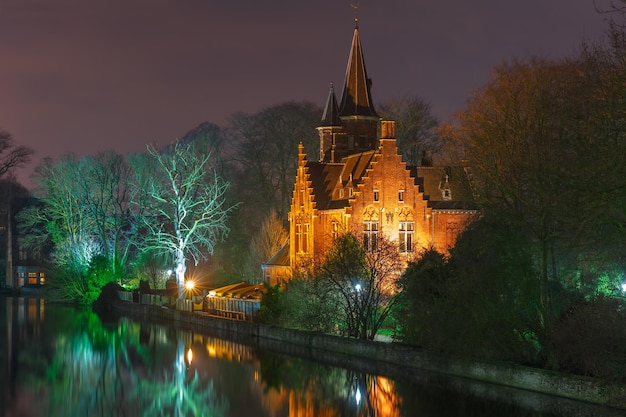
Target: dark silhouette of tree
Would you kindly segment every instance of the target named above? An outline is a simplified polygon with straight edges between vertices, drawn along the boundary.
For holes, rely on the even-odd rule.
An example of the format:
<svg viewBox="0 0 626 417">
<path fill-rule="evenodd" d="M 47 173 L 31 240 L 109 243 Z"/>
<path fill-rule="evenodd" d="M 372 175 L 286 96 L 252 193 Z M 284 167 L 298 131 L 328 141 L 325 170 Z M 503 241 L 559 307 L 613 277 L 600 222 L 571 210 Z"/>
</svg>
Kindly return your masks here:
<svg viewBox="0 0 626 417">
<path fill-rule="evenodd" d="M 289 102 L 265 109 L 258 113 L 251 115 L 240 113 L 234 114 L 231 120 L 233 132 L 232 141 L 238 172 L 234 174 L 245 181 L 238 188 L 245 201 L 255 201 L 254 209 L 262 215 L 256 224 L 260 225 L 262 218 L 274 208 L 281 219 L 286 218 L 293 192 L 293 177 L 297 167 L 297 148 L 299 142 L 303 142 L 308 152 L 312 153 L 319 145 L 319 138 L 315 129 L 319 123 L 322 113 L 319 107 L 311 103 L 301 103 Z"/>
<path fill-rule="evenodd" d="M 30 160 L 30 158 L 34 151 L 28 147 L 16 145 L 11 135 L 7 132 L 0 130 L 0 177 L 1 177 L 14 168 L 22 166 Z"/>
<path fill-rule="evenodd" d="M 379 112 L 383 118 L 395 121 L 395 135 L 399 152 L 409 165 L 422 166 L 431 166 L 436 158 L 441 156 L 442 145 L 437 132 L 438 120 L 432 114 L 430 105 L 419 98 L 411 97 L 405 97 L 398 99 L 389 100 L 378 105 Z"/>
</svg>

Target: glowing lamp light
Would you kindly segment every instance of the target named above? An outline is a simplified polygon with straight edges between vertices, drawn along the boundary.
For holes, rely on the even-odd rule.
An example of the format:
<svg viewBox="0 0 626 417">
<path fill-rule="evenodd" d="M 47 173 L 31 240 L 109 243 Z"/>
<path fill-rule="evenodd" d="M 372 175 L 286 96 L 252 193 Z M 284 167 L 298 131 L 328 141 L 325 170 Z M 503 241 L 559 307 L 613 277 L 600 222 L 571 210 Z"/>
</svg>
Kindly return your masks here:
<svg viewBox="0 0 626 417">
<path fill-rule="evenodd" d="M 626 292 L 626 283 L 625 283 L 621 285 L 621 288 L 623 292 Z"/>
<path fill-rule="evenodd" d="M 193 289 L 195 285 L 194 281 L 190 280 L 188 280 L 187 282 L 186 280 L 185 286 L 187 290 L 193 290 Z"/>
<path fill-rule="evenodd" d="M 187 363 L 190 365 L 193 359 L 193 352 L 191 348 L 189 348 L 187 352 Z"/>
<path fill-rule="evenodd" d="M 360 284 L 356 284 L 355 287 L 354 287 L 357 292 L 359 292 L 361 290 L 361 286 Z"/>
</svg>

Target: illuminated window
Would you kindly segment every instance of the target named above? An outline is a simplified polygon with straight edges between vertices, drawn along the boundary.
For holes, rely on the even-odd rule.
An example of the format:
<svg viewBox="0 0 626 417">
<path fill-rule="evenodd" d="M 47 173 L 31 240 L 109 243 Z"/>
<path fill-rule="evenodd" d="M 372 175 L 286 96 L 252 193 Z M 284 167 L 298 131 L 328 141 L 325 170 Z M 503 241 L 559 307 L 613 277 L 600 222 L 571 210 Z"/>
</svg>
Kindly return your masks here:
<svg viewBox="0 0 626 417">
<path fill-rule="evenodd" d="M 301 250 L 302 230 L 302 224 L 300 223 L 296 223 L 295 228 L 295 249 L 296 253 L 300 252 Z"/>
<path fill-rule="evenodd" d="M 29 278 L 35 278 L 37 277 L 37 273 L 35 272 L 29 272 L 28 275 Z"/>
<path fill-rule="evenodd" d="M 375 202 L 379 201 L 379 192 L 378 190 L 374 190 L 374 200 Z"/>
<path fill-rule="evenodd" d="M 349 188 L 349 196 L 352 197 L 353 195 L 353 188 Z"/>
<path fill-rule="evenodd" d="M 363 244 L 367 252 L 375 252 L 377 249 L 378 227 L 378 222 L 366 221 L 364 222 L 363 239 Z"/>
<path fill-rule="evenodd" d="M 310 224 L 306 223 L 304 225 L 304 231 L 302 243 L 302 252 L 307 253 L 308 253 L 308 249 L 309 231 L 309 225 Z"/>
<path fill-rule="evenodd" d="M 400 252 L 405 253 L 413 252 L 413 244 L 414 226 L 414 222 L 399 222 L 399 240 Z"/>
<path fill-rule="evenodd" d="M 339 236 L 339 224 L 337 221 L 333 221 L 332 224 L 332 237 L 333 241 L 337 239 Z"/>
<path fill-rule="evenodd" d="M 296 223 L 295 227 L 296 229 L 295 249 L 297 253 L 307 253 L 308 251 L 309 223 Z"/>
</svg>

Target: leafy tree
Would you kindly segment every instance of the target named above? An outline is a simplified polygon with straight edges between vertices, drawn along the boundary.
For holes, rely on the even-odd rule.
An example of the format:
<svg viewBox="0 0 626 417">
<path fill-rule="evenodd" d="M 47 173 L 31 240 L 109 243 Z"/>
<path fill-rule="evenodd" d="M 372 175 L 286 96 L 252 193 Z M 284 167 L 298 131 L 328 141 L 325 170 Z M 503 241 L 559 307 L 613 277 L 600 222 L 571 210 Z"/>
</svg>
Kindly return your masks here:
<svg viewBox="0 0 626 417">
<path fill-rule="evenodd" d="M 225 193 L 230 185 L 216 174 L 210 165 L 210 154 L 196 142 L 186 143 L 176 141 L 172 146 L 160 152 L 153 146 L 148 146 L 148 152 L 154 160 L 154 170 L 148 180 L 148 194 L 154 205 L 146 212 L 145 223 L 148 233 L 143 249 L 168 254 L 175 262 L 179 297 L 183 297 L 187 261 L 191 257 L 196 264 L 213 252 L 217 242 L 228 234 L 227 216 L 236 206 L 226 206 Z"/>
<path fill-rule="evenodd" d="M 262 323 L 275 324 L 280 321 L 283 311 L 283 292 L 279 285 L 273 287 L 266 285 L 266 289 L 262 296 L 261 303 L 261 307 L 259 311 L 259 319 Z"/>
<path fill-rule="evenodd" d="M 340 307 L 343 300 L 340 294 L 335 290 L 335 286 L 330 282 L 311 275 L 304 274 L 301 276 L 297 276 L 288 281 L 285 287 L 283 303 L 283 312 L 280 323 L 284 326 L 312 331 L 319 331 L 327 333 L 335 333 L 341 329 L 345 329 L 343 318 L 343 312 Z"/>
<path fill-rule="evenodd" d="M 470 164 L 479 201 L 485 210 L 497 213 L 524 228 L 532 239 L 526 241 L 532 247 L 541 275 L 544 308 L 549 309 L 549 281 L 564 282 L 580 267 L 581 259 L 599 251 L 593 246 L 609 236 L 615 236 L 615 227 L 609 234 L 606 227 L 598 228 L 597 209 L 602 205 L 609 209 L 610 219 L 617 215 L 618 223 L 622 223 L 624 208 L 607 198 L 607 185 L 613 196 L 626 186 L 620 170 L 624 152 L 616 151 L 624 146 L 616 140 L 624 132 L 622 124 L 623 116 L 613 113 L 616 121 L 608 122 L 613 134 L 599 128 L 598 122 L 606 123 L 609 119 L 603 114 L 607 106 L 604 100 L 614 101 L 617 97 L 599 93 L 598 89 L 610 87 L 605 83 L 598 83 L 606 72 L 598 56 L 594 54 L 557 62 L 538 59 L 502 65 L 495 69 L 492 80 L 469 100 L 467 109 L 458 115 L 459 125 L 450 135 L 455 145 L 464 150 Z M 624 88 L 613 85 L 618 91 Z"/>
<path fill-rule="evenodd" d="M 448 264 L 448 258 L 434 249 L 429 249 L 422 252 L 415 261 L 411 261 L 398 280 L 399 295 L 397 305 L 394 311 L 394 316 L 399 326 L 397 337 L 403 342 L 420 346 L 428 346 L 433 328 L 432 323 L 438 321 L 436 315 L 441 313 L 443 305 L 448 302 L 454 277 L 454 271 Z"/>
<path fill-rule="evenodd" d="M 430 166 L 435 158 L 441 154 L 442 144 L 436 129 L 439 121 L 432 115 L 430 104 L 414 97 L 404 97 L 399 99 L 389 100 L 378 105 L 379 112 L 385 118 L 395 121 L 395 135 L 399 151 L 409 165 L 424 166 Z"/>
</svg>

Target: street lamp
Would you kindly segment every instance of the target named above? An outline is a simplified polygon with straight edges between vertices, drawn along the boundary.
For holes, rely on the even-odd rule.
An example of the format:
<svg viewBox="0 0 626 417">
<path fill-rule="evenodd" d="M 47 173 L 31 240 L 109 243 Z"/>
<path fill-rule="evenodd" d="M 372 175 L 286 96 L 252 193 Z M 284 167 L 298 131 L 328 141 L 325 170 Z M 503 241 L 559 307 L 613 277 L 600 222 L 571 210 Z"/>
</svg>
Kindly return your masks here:
<svg viewBox="0 0 626 417">
<path fill-rule="evenodd" d="M 195 286 L 195 282 L 192 280 L 187 280 L 185 284 L 185 287 L 191 299 L 191 294 Z"/>
</svg>

